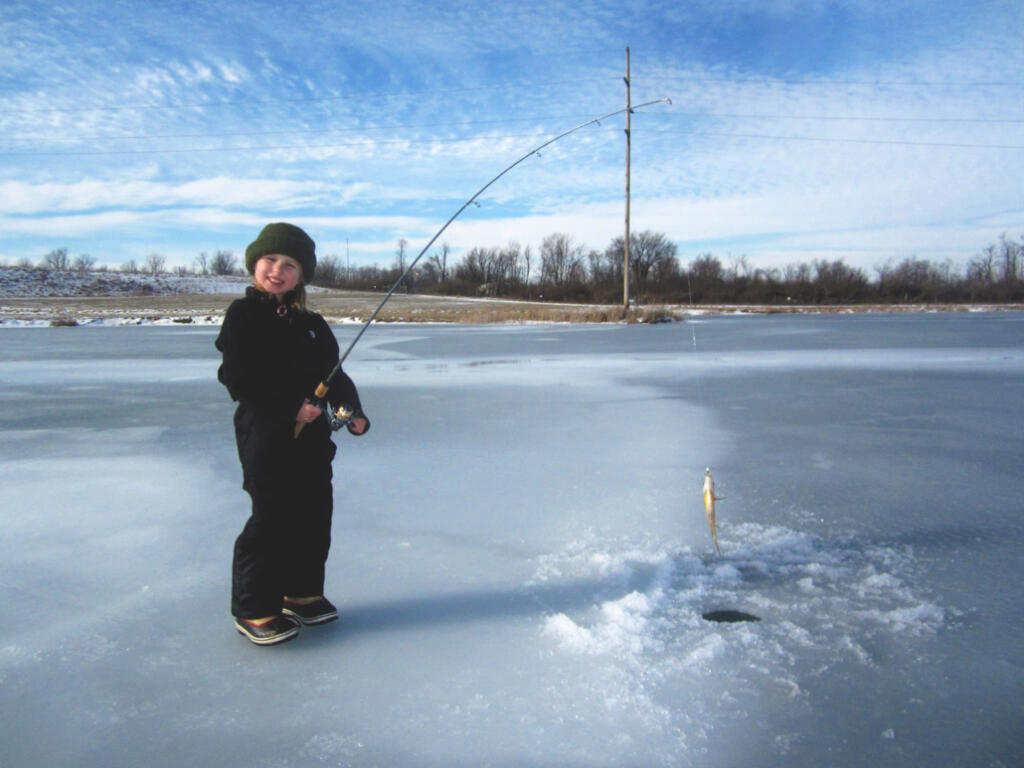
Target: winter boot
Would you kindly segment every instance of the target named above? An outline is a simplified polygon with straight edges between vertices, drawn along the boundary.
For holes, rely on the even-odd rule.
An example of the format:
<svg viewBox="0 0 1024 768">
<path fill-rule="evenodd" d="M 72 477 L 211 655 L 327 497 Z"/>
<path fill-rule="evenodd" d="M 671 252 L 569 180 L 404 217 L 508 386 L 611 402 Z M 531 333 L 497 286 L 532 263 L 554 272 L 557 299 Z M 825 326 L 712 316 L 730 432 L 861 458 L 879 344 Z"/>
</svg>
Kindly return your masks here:
<svg viewBox="0 0 1024 768">
<path fill-rule="evenodd" d="M 258 645 L 271 645 L 281 643 L 293 638 L 299 633 L 299 624 L 291 618 L 280 614 L 266 622 L 255 624 L 247 620 L 236 618 L 235 625 L 240 634 L 246 637 L 252 642 Z"/>
<path fill-rule="evenodd" d="M 323 596 L 309 603 L 295 602 L 286 597 L 282 609 L 283 613 L 304 625 L 316 625 L 338 620 L 338 613 L 334 605 Z"/>
</svg>

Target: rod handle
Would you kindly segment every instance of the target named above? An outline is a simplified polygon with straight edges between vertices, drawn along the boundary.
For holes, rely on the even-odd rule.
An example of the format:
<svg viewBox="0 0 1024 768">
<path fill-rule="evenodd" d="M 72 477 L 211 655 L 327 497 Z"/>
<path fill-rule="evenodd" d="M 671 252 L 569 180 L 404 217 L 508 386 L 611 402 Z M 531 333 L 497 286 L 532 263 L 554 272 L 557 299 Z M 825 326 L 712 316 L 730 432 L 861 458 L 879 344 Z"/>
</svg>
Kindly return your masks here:
<svg viewBox="0 0 1024 768">
<path fill-rule="evenodd" d="M 320 382 L 317 387 L 314 393 L 314 397 L 319 400 L 321 400 L 325 398 L 329 391 L 329 386 L 324 382 Z M 294 439 L 298 438 L 305 424 L 297 421 L 294 430 Z"/>
</svg>

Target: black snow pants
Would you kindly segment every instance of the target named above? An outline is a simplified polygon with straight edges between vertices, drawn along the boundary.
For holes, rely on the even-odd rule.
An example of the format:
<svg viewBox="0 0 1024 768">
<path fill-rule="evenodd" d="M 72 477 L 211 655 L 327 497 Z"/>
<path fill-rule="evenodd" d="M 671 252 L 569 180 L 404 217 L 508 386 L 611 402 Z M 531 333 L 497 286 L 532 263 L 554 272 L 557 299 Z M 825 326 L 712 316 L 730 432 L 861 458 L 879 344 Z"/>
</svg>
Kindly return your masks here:
<svg viewBox="0 0 1024 768">
<path fill-rule="evenodd" d="M 232 575 L 232 614 L 238 618 L 254 619 L 280 614 L 284 596 L 303 597 L 324 594 L 325 565 L 331 542 L 331 525 L 333 510 L 332 469 L 328 462 L 313 471 L 303 473 L 302 481 L 282 484 L 247 477 L 244 486 L 252 501 L 251 515 L 235 542 Z"/>
</svg>

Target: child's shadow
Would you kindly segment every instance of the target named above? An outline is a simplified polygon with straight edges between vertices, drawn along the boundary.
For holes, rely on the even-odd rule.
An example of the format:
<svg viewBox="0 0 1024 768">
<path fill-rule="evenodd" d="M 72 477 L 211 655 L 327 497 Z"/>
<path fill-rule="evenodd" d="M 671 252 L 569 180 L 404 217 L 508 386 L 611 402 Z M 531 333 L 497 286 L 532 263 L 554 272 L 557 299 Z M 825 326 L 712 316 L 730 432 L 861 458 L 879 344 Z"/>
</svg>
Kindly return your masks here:
<svg viewBox="0 0 1024 768">
<path fill-rule="evenodd" d="M 358 634 L 401 631 L 407 629 L 508 618 L 546 615 L 584 610 L 604 601 L 623 597 L 636 587 L 617 580 L 602 580 L 588 579 L 505 589 L 495 588 L 349 605 L 339 605 L 339 626 L 335 631 L 317 635 L 328 642 L 343 641 Z"/>
</svg>

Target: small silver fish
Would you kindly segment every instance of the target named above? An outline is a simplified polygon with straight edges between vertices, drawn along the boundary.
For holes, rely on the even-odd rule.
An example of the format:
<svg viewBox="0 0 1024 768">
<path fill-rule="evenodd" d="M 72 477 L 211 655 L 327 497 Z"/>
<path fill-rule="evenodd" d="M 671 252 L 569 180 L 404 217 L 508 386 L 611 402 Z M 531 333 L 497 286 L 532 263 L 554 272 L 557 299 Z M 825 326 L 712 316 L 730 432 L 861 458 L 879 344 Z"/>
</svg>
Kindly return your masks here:
<svg viewBox="0 0 1024 768">
<path fill-rule="evenodd" d="M 722 498 L 715 495 L 713 478 L 709 468 L 706 468 L 703 487 L 703 500 L 706 515 L 717 554 L 721 555 L 717 537 L 716 515 L 715 506 L 716 502 Z"/>
</svg>

